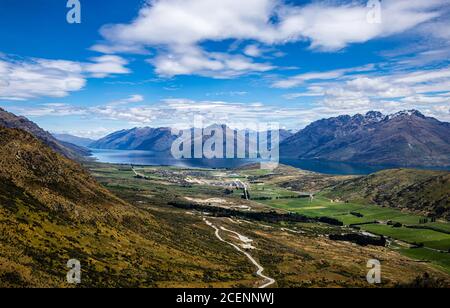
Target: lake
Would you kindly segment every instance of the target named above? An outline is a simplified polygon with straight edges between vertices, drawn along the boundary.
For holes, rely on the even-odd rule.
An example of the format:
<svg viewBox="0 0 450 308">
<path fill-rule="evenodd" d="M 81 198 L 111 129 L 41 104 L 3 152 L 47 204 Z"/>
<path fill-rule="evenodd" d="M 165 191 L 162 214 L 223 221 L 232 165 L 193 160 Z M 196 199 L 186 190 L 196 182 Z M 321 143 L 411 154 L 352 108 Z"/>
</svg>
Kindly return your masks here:
<svg viewBox="0 0 450 308">
<path fill-rule="evenodd" d="M 155 166 L 174 166 L 188 168 L 235 168 L 253 163 L 257 163 L 261 161 L 257 159 L 183 159 L 179 160 L 167 157 L 156 157 L 152 152 L 144 151 L 116 150 L 109 150 L 91 149 L 93 158 L 102 163 L 127 164 Z M 370 165 L 336 162 L 317 161 L 293 159 L 280 159 L 280 163 L 301 169 L 325 174 L 338 175 L 366 175 L 382 170 L 394 168 L 394 166 Z"/>
</svg>

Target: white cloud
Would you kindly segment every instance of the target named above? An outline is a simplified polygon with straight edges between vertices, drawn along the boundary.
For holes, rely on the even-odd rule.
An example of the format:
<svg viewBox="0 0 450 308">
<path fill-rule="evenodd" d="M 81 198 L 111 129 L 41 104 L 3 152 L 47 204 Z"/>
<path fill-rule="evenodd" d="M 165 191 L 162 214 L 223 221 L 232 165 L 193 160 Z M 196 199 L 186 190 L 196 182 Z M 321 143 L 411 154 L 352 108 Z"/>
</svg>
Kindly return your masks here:
<svg viewBox="0 0 450 308">
<path fill-rule="evenodd" d="M 141 9 L 137 18 L 129 24 L 110 25 L 104 27 L 101 31 L 102 35 L 112 43 L 125 42 L 141 45 L 183 45 L 192 46 L 202 41 L 209 40 L 219 41 L 231 38 L 244 39 L 255 37 L 261 39 L 267 35 L 261 31 L 269 26 L 268 21 L 275 9 L 278 1 L 268 0 L 248 0 L 244 1 L 230 0 L 215 1 L 205 0 L 156 0 L 150 1 Z"/>
<path fill-rule="evenodd" d="M 251 57 L 258 57 L 262 55 L 262 52 L 260 48 L 256 45 L 253 44 L 251 45 L 246 46 L 244 50 L 244 54 Z"/>
<path fill-rule="evenodd" d="M 233 91 L 223 92 L 224 91 L 220 92 L 206 93 L 205 96 L 233 96 L 231 97 L 238 96 L 243 96 L 248 94 L 248 92 L 246 91 Z"/>
<path fill-rule="evenodd" d="M 446 4 L 446 0 L 384 0 L 382 6 L 382 23 L 369 23 L 367 17 L 370 9 L 366 7 L 366 2 L 349 2 L 342 4 L 335 2 L 318 1 L 302 6 L 290 5 L 283 1 L 271 0 L 224 0 L 220 1 L 200 0 L 152 0 L 142 8 L 137 18 L 129 24 L 107 25 L 100 31 L 106 39 L 113 43 L 125 42 L 140 45 L 193 45 L 206 40 L 244 39 L 255 40 L 267 43 L 283 43 L 300 39 L 309 39 L 313 46 L 335 49 L 341 48 L 351 43 L 367 41 L 374 38 L 403 32 L 440 15 L 439 8 Z M 272 16 L 278 16 L 279 22 L 273 22 Z"/>
<path fill-rule="evenodd" d="M 329 71 L 319 72 L 312 72 L 301 74 L 274 82 L 272 86 L 276 88 L 280 88 L 284 89 L 296 87 L 302 85 L 307 81 L 320 80 L 331 80 L 339 78 L 344 76 L 348 74 L 352 74 L 361 72 L 372 71 L 375 67 L 372 63 L 364 66 L 351 68 L 341 69 Z"/>
<path fill-rule="evenodd" d="M 450 21 L 449 19 L 450 15 L 450 11 L 447 7 L 445 14 L 444 15 L 443 13 L 441 18 L 435 22 L 431 23 L 427 23 L 420 26 L 419 31 L 423 33 L 423 35 L 427 36 L 427 37 L 431 36 L 439 40 L 441 43 L 446 41 L 448 43 L 450 39 L 450 33 L 448 30 L 450 27 Z M 446 10 L 441 10 L 444 11 Z"/>
<path fill-rule="evenodd" d="M 124 53 L 128 53 L 139 54 L 148 55 L 149 51 L 145 50 L 143 47 L 135 45 L 114 45 L 96 44 L 90 48 L 90 50 L 106 54 Z"/>
<path fill-rule="evenodd" d="M 405 50 L 403 55 L 398 56 L 394 59 L 396 63 L 400 66 L 411 67 L 421 67 L 432 64 L 437 64 L 441 63 L 445 59 L 450 58 L 450 39 L 446 46 L 442 46 L 442 42 L 436 43 L 441 46 L 434 46 L 435 43 L 431 43 L 427 42 L 425 46 L 421 46 L 419 51 L 411 46 Z M 448 26 L 450 29 L 450 24 Z M 389 56 L 389 52 L 387 55 Z"/>
<path fill-rule="evenodd" d="M 250 123 L 270 123 L 278 120 L 283 126 L 290 125 L 297 128 L 299 122 L 307 124 L 309 118 L 304 118 L 304 114 L 310 115 L 310 111 L 306 108 L 287 108 L 274 105 L 267 105 L 257 102 L 249 104 L 234 102 L 216 101 L 212 100 L 200 101 L 185 99 L 167 99 L 151 104 L 144 104 L 132 106 L 121 104 L 110 103 L 105 105 L 92 107 L 79 107 L 62 104 L 57 104 L 50 106 L 48 104 L 24 109 L 16 108 L 17 112 L 23 115 L 36 117 L 45 116 L 61 117 L 73 115 L 83 115 L 84 122 L 115 121 L 120 122 L 122 126 L 151 126 L 155 127 L 162 126 L 167 126 L 185 128 L 193 125 L 194 116 L 203 117 L 205 125 L 224 123 L 236 125 L 244 125 Z"/>
<path fill-rule="evenodd" d="M 105 55 L 103 56 L 97 57 L 90 59 L 94 62 L 84 64 L 84 71 L 90 73 L 93 77 L 98 78 L 102 78 L 106 77 L 110 75 L 119 74 L 126 74 L 131 73 L 129 69 L 125 67 L 129 63 L 121 57 L 114 55 Z"/>
<path fill-rule="evenodd" d="M 231 78 L 254 72 L 265 72 L 275 68 L 269 64 L 263 63 L 257 63 L 247 57 L 240 55 L 232 55 L 225 53 L 211 52 L 207 52 L 197 47 L 185 47 L 170 50 L 148 61 L 156 67 L 156 71 L 159 75 L 169 77 L 177 75 L 187 75 L 196 74 L 202 76 L 217 78 Z"/>
<path fill-rule="evenodd" d="M 119 100 L 111 102 L 112 103 L 107 104 L 107 106 L 114 106 L 125 105 L 133 103 L 139 103 L 144 101 L 144 97 L 143 96 L 138 94 L 133 94 L 135 95 L 130 95 L 129 97 Z"/>
<path fill-rule="evenodd" d="M 331 108 L 335 110 L 339 110 L 339 112 L 346 111 L 347 115 L 348 113 L 353 114 L 357 110 L 368 110 L 372 109 L 372 103 L 370 99 L 366 97 L 350 96 L 335 96 L 333 97 L 328 97 L 323 100 L 322 105 Z"/>
<path fill-rule="evenodd" d="M 275 82 L 272 86 L 276 88 L 280 88 L 284 89 L 291 88 L 302 85 L 307 81 L 314 80 L 328 80 L 335 79 L 342 76 L 344 73 L 340 71 L 332 71 L 328 72 L 314 72 L 302 74 L 289 78 Z"/>
<path fill-rule="evenodd" d="M 125 99 L 126 102 L 131 103 L 135 103 L 144 101 L 144 97 L 142 95 L 134 94 L 136 95 L 132 95 L 127 99 Z"/>
<path fill-rule="evenodd" d="M 302 92 L 290 93 L 283 95 L 283 99 L 284 98 L 288 100 L 292 100 L 297 98 L 308 97 L 320 97 L 325 95 L 325 89 L 321 86 L 309 86 L 305 92 Z"/>
<path fill-rule="evenodd" d="M 450 99 L 449 97 L 441 96 L 437 96 L 417 95 L 412 95 L 414 96 L 409 96 L 402 99 L 401 101 L 406 103 L 419 104 L 424 104 L 443 103 L 447 103 L 448 110 L 450 107 Z"/>
<path fill-rule="evenodd" d="M 117 130 L 113 128 L 97 127 L 93 128 L 95 129 L 79 129 L 59 130 L 55 130 L 51 131 L 51 133 L 56 134 L 68 134 L 74 136 L 96 140 L 97 140 Z"/>
<path fill-rule="evenodd" d="M 347 4 L 332 4 L 324 1 L 311 4 L 297 9 L 285 8 L 283 14 L 280 28 L 281 38 L 287 39 L 306 38 L 311 42 L 311 48 L 329 51 L 339 50 L 353 43 L 363 43 L 376 38 L 386 37 L 409 30 L 425 22 L 440 16 L 439 7 L 446 4 L 443 0 L 422 1 L 418 0 L 386 0 L 381 2 L 381 23 L 372 23 L 367 20 L 370 9 L 366 7 L 366 1 L 354 2 Z"/>
<path fill-rule="evenodd" d="M 87 108 L 77 107 L 63 103 L 53 103 L 49 104 L 43 104 L 37 107 L 27 108 L 19 107 L 14 109 L 14 111 L 28 117 L 56 116 L 58 117 L 71 116 L 76 116 L 85 115 L 89 112 L 85 109 Z"/>
<path fill-rule="evenodd" d="M 158 54 L 147 61 L 155 66 L 156 72 L 164 76 L 170 76 L 188 74 L 198 74 L 204 76 L 217 77 L 219 71 L 223 70 L 228 71 L 218 78 L 238 76 L 250 72 L 260 72 L 273 69 L 273 65 L 256 63 L 246 58 L 218 53 L 214 54 L 200 47 L 201 42 L 233 40 L 259 42 L 246 46 L 242 52 L 245 56 L 260 57 L 262 53 L 259 45 L 282 45 L 290 42 L 309 41 L 311 48 L 327 51 L 339 50 L 353 43 L 363 43 L 376 38 L 385 37 L 401 33 L 433 20 L 442 14 L 440 7 L 446 4 L 446 0 L 386 0 L 382 2 L 382 23 L 369 23 L 367 17 L 370 9 L 366 7 L 366 1 L 317 1 L 307 4 L 295 5 L 283 0 L 223 0 L 219 1 L 203 0 L 153 0 L 146 2 L 136 18 L 130 23 L 104 26 L 100 31 L 106 41 L 91 48 L 104 53 L 131 52 L 141 53 L 149 47 L 158 49 Z"/>
<path fill-rule="evenodd" d="M 300 84 L 307 87 L 306 91 L 286 94 L 282 97 L 291 100 L 308 97 L 314 99 L 312 103 L 318 108 L 322 107 L 332 109 L 339 113 L 350 113 L 372 110 L 379 110 L 388 113 L 408 109 L 418 109 L 430 115 L 446 121 L 450 120 L 449 108 L 450 104 L 449 91 L 450 93 L 450 67 L 444 67 L 432 69 L 394 70 L 382 65 L 382 69 L 351 74 L 351 69 L 347 70 L 333 71 L 300 75 L 290 79 L 284 80 L 293 84 Z M 383 74 L 386 69 L 389 69 Z"/>
<path fill-rule="evenodd" d="M 139 126 L 187 128 L 193 126 L 194 117 L 203 117 L 203 125 L 220 124 L 227 124 L 233 127 L 242 128 L 253 124 L 278 122 L 283 127 L 295 129 L 301 128 L 316 120 L 324 118 L 347 114 L 365 113 L 371 110 L 376 110 L 388 114 L 403 110 L 412 109 L 411 103 L 407 101 L 379 100 L 375 101 L 368 97 L 347 95 L 339 97 L 327 97 L 316 106 L 295 105 L 284 107 L 277 105 L 269 105 L 258 102 L 249 104 L 245 103 L 209 100 L 203 101 L 196 101 L 188 99 L 168 99 L 150 104 L 143 104 L 134 106 L 109 104 L 95 107 L 78 107 L 65 105 L 53 106 L 41 106 L 34 108 L 28 108 L 22 111 L 22 115 L 47 116 L 64 116 L 76 114 L 82 114 L 85 123 L 110 123 L 115 122 L 120 123 L 119 127 L 134 127 Z M 441 100 L 436 100 L 432 102 L 426 100 L 414 102 L 414 107 L 430 116 L 434 116 L 445 121 L 450 121 L 450 109 L 447 96 L 441 96 Z"/>
<path fill-rule="evenodd" d="M 56 60 L 48 60 L 38 59 L 25 61 L 21 60 L 8 61 L 0 58 L 0 99 L 9 100 L 26 100 L 32 98 L 43 96 L 54 97 L 62 97 L 67 96 L 70 92 L 82 89 L 86 83 L 85 79 L 82 74 L 82 69 L 81 65 L 75 62 Z"/>
<path fill-rule="evenodd" d="M 354 79 L 347 82 L 346 86 L 350 91 L 354 91 L 366 96 L 373 96 L 385 98 L 391 98 L 402 97 L 413 94 L 415 92 L 410 88 L 403 85 L 397 85 L 390 82 L 385 79 L 387 78 L 379 78 L 359 77 Z"/>
<path fill-rule="evenodd" d="M 7 100 L 26 100 L 39 97 L 65 97 L 71 92 L 78 91 L 84 88 L 89 77 L 106 77 L 112 75 L 129 73 L 128 69 L 124 67 L 127 63 L 123 58 L 116 56 L 100 56 L 102 57 L 93 58 L 91 62 L 80 62 L 61 60 L 40 59 L 36 58 L 28 59 L 13 59 L 6 57 L 0 57 L 0 99 Z"/>
<path fill-rule="evenodd" d="M 446 68 L 442 69 L 425 71 L 423 70 L 408 74 L 407 75 L 400 78 L 397 78 L 397 82 L 410 84 L 411 83 L 421 83 L 425 82 L 434 81 L 446 80 L 450 79 L 450 68 Z"/>
</svg>

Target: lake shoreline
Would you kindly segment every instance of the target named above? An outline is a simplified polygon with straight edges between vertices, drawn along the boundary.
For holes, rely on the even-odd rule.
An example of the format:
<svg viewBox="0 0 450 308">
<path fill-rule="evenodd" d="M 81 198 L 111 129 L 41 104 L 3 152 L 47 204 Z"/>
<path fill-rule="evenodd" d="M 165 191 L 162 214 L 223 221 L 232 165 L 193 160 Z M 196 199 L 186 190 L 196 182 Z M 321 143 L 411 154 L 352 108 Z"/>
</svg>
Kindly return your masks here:
<svg viewBox="0 0 450 308">
<path fill-rule="evenodd" d="M 96 149 L 89 149 L 93 155 L 88 158 L 95 162 L 117 164 L 144 166 L 156 166 L 175 167 L 199 169 L 234 169 L 248 165 L 262 162 L 261 160 L 255 159 L 177 159 L 155 156 L 155 153 L 147 151 L 114 150 Z M 450 171 L 450 167 L 430 167 L 408 166 L 378 165 L 367 165 L 356 163 L 333 162 L 329 161 L 292 159 L 286 158 L 281 158 L 279 163 L 303 170 L 324 174 L 333 175 L 367 175 L 384 170 L 393 169 L 412 169 L 442 171 Z"/>
</svg>

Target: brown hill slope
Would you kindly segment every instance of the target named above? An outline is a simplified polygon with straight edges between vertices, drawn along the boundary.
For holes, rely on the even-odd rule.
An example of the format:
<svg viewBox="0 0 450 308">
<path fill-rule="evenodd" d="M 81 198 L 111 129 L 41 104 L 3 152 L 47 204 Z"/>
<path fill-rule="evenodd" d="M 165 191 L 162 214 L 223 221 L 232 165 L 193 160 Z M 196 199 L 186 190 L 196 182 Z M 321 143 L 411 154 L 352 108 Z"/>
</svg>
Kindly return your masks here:
<svg viewBox="0 0 450 308">
<path fill-rule="evenodd" d="M 0 128 L 0 178 L 4 181 L 16 186 L 29 196 L 35 199 L 52 211 L 56 212 L 60 215 L 72 219 L 88 219 L 95 214 L 111 215 L 111 205 L 125 204 L 99 185 L 80 165 L 52 151 L 31 135 L 20 130 Z"/>
<path fill-rule="evenodd" d="M 82 287 L 119 287 L 156 286 L 162 282 L 192 286 L 203 282 L 204 272 L 213 272 L 215 282 L 230 281 L 222 286 L 239 283 L 239 280 L 253 281 L 251 265 L 246 262 L 244 257 L 234 253 L 232 248 L 224 250 L 221 244 L 204 240 L 213 236 L 206 225 L 199 228 L 192 226 L 192 218 L 177 219 L 177 215 L 170 217 L 170 221 L 158 219 L 147 211 L 133 206 L 117 198 L 103 188 L 78 164 L 56 153 L 31 135 L 21 130 L 0 128 L 0 287 L 71 287 L 66 281 L 68 259 L 78 259 L 82 265 Z M 240 274 L 244 267 L 247 274 Z"/>
<path fill-rule="evenodd" d="M 435 171 L 404 169 L 396 169 L 383 171 L 367 176 L 349 180 L 337 185 L 330 190 L 328 194 L 339 197 L 346 200 L 360 201 L 364 201 L 376 204 L 399 208 L 404 208 L 433 216 L 444 217 L 450 220 L 450 172 L 442 171 Z"/>
<path fill-rule="evenodd" d="M 130 176 L 128 180 L 118 177 L 110 165 L 104 167 L 113 179 L 107 186 L 137 206 L 136 207 L 118 199 L 100 186 L 77 164 L 56 153 L 29 134 L 20 130 L 0 128 L 0 287 L 72 287 L 65 282 L 68 259 L 78 259 L 82 266 L 82 287 L 154 287 L 163 286 L 203 287 L 214 286 L 219 287 L 254 286 L 260 281 L 253 274 L 256 270 L 246 257 L 217 239 L 212 228 L 205 223 L 201 217 L 167 206 L 165 199 L 169 193 L 176 194 L 182 192 L 171 185 L 155 187 L 155 182 L 143 181 Z M 215 219 L 215 222 L 226 223 L 228 228 L 250 235 L 260 248 L 253 252 L 269 274 L 275 277 L 279 286 L 302 286 L 301 282 L 315 280 L 310 286 L 323 286 L 325 276 L 332 286 L 366 286 L 361 270 L 366 271 L 366 260 L 374 254 L 386 262 L 383 269 L 388 285 L 413 279 L 419 273 L 429 270 L 442 278 L 441 274 L 429 268 L 404 259 L 395 253 L 383 248 L 361 248 L 334 242 L 327 239 L 293 234 L 289 237 L 282 229 L 268 231 L 255 224 L 237 226 L 226 219 Z M 143 196 L 162 194 L 159 203 L 143 202 Z M 355 265 L 355 254 L 359 259 L 359 267 Z"/>
<path fill-rule="evenodd" d="M 49 133 L 45 131 L 33 122 L 24 117 L 20 117 L 15 115 L 0 108 L 0 127 L 11 128 L 15 128 L 23 130 L 31 134 L 55 151 L 67 157 L 67 158 L 80 160 L 81 158 L 90 154 L 88 149 L 83 148 L 70 143 L 65 142 L 61 142 L 57 140 Z"/>
</svg>

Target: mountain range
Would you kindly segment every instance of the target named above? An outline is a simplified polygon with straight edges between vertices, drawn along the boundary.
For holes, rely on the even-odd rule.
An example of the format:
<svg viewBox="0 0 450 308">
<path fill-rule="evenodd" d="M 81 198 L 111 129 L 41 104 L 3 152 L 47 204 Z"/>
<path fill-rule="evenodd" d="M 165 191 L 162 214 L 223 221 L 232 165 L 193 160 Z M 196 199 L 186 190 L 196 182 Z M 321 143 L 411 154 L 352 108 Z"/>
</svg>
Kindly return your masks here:
<svg viewBox="0 0 450 308">
<path fill-rule="evenodd" d="M 364 115 L 358 114 L 354 116 L 345 115 L 317 121 L 296 133 L 285 130 L 280 130 L 280 153 L 281 157 L 287 158 L 368 164 L 372 165 L 428 167 L 450 166 L 450 123 L 441 122 L 434 118 L 427 117 L 416 110 L 409 110 L 390 115 L 384 115 L 379 112 L 371 111 Z M 131 150 L 145 150 L 154 152 L 158 155 L 167 155 L 170 151 L 171 144 L 177 137 L 172 136 L 170 128 L 134 128 L 113 133 L 91 144 L 91 148 L 104 149 Z"/>
<path fill-rule="evenodd" d="M 48 132 L 45 131 L 33 122 L 24 117 L 20 117 L 15 115 L 0 108 L 0 127 L 9 128 L 13 128 L 20 129 L 27 132 L 31 134 L 55 151 L 61 154 L 70 159 L 80 160 L 84 157 L 90 155 L 90 151 L 83 147 L 67 142 L 58 140 Z"/>
<path fill-rule="evenodd" d="M 65 142 L 82 147 L 88 148 L 91 144 L 95 142 L 95 140 L 87 138 L 79 137 L 69 134 L 63 134 L 53 133 L 52 135 L 58 140 L 62 142 Z"/>
<path fill-rule="evenodd" d="M 142 150 L 167 153 L 170 150 L 172 143 L 178 138 L 172 134 L 170 128 L 155 128 L 145 127 L 143 128 L 135 128 L 127 130 L 123 130 L 115 132 L 95 142 L 90 145 L 91 148 L 100 149 L 129 150 Z"/>
<path fill-rule="evenodd" d="M 178 137 L 172 134 L 171 128 L 155 128 L 146 127 L 142 128 L 136 128 L 115 132 L 97 141 L 90 144 L 90 147 L 96 149 L 132 150 L 152 151 L 155 155 L 170 155 L 170 151 L 173 143 Z M 223 133 L 224 146 L 223 147 L 225 152 L 226 136 L 233 135 L 234 137 L 235 147 L 243 142 L 246 144 L 246 148 L 248 149 L 249 143 L 248 133 L 246 133 L 246 140 L 240 140 L 243 139 L 237 132 L 239 131 L 230 128 L 225 125 L 211 125 L 205 129 L 222 129 Z M 293 135 L 289 130 L 280 130 L 279 132 L 280 140 L 283 140 Z M 203 145 L 208 138 L 208 136 L 202 136 L 202 143 Z"/>
<path fill-rule="evenodd" d="M 450 123 L 441 122 L 434 118 L 427 117 L 415 110 L 404 111 L 391 115 L 384 115 L 378 112 L 370 112 L 365 115 L 341 116 L 317 121 L 282 142 L 280 146 L 281 156 L 301 159 L 359 163 L 381 165 L 408 166 L 450 166 Z"/>
<path fill-rule="evenodd" d="M 280 156 L 284 158 L 379 165 L 407 167 L 445 167 L 450 166 L 450 123 L 442 122 L 434 118 L 428 117 L 416 110 L 410 110 L 388 115 L 373 111 L 364 115 L 358 114 L 353 116 L 345 115 L 316 121 L 296 133 L 286 130 L 280 130 Z M 19 128 L 31 133 L 51 148 L 69 158 L 78 160 L 91 153 L 86 147 L 97 149 L 152 151 L 154 156 L 169 156 L 172 144 L 177 138 L 168 127 L 154 128 L 148 127 L 131 129 L 118 131 L 96 141 L 64 134 L 51 135 L 26 118 L 16 116 L 0 108 L 0 126 L 11 128 Z M 208 128 L 220 127 L 224 129 L 225 134 L 235 134 L 235 144 L 242 141 L 236 131 L 224 125 L 213 125 Z M 249 141 L 245 141 L 248 150 Z M 207 138 L 203 137 L 202 145 Z"/>
<path fill-rule="evenodd" d="M 210 227 L 194 216 L 169 207 L 163 196 L 177 197 L 181 190 L 170 185 L 151 183 L 144 180 L 140 189 L 130 184 L 131 176 L 122 177 L 123 184 L 117 186 L 105 179 L 99 184 L 80 163 L 73 161 L 51 146 L 65 146 L 51 138 L 35 124 L 25 119 L 2 113 L 2 124 L 0 130 L 0 287 L 68 287 L 66 280 L 68 260 L 77 259 L 82 265 L 82 287 L 107 287 L 240 286 L 250 286 L 255 268 L 244 262 L 242 256 L 216 239 Z M 399 206 L 397 200 L 407 207 L 417 200 L 420 210 L 448 217 L 448 173 L 420 172 L 404 175 L 400 169 L 399 174 L 389 172 L 368 178 L 351 179 L 331 192 L 350 199 L 362 197 L 384 205 Z M 317 276 L 317 267 L 323 265 L 323 246 L 337 251 L 339 255 L 352 262 L 349 268 L 339 259 L 333 273 L 334 280 L 338 271 L 348 276 L 348 269 L 354 267 L 354 261 L 347 245 L 343 251 L 325 239 L 318 253 L 308 251 L 306 260 L 315 261 L 306 268 Z M 260 258 L 268 267 L 280 262 L 290 246 L 278 246 L 280 237 L 274 240 L 272 230 L 259 245 L 269 242 Z M 221 191 L 199 186 L 199 190 L 192 192 L 214 196 Z M 310 248 L 318 246 L 317 242 L 324 239 L 305 237 Z M 304 257 L 304 250 L 293 250 L 289 258 Z M 29 130 L 5 127 L 19 120 L 17 125 Z M 120 172 L 115 166 L 106 172 Z M 262 233 L 261 228 L 257 227 L 255 235 Z M 280 273 L 280 278 L 291 275 Z M 153 190 L 146 191 L 142 188 L 149 187 Z M 396 198 L 391 204 L 390 197 Z M 159 198 L 153 199 L 155 192 Z M 356 277 L 361 277 L 358 270 Z M 284 254 L 276 255 L 280 251 Z"/>
</svg>

